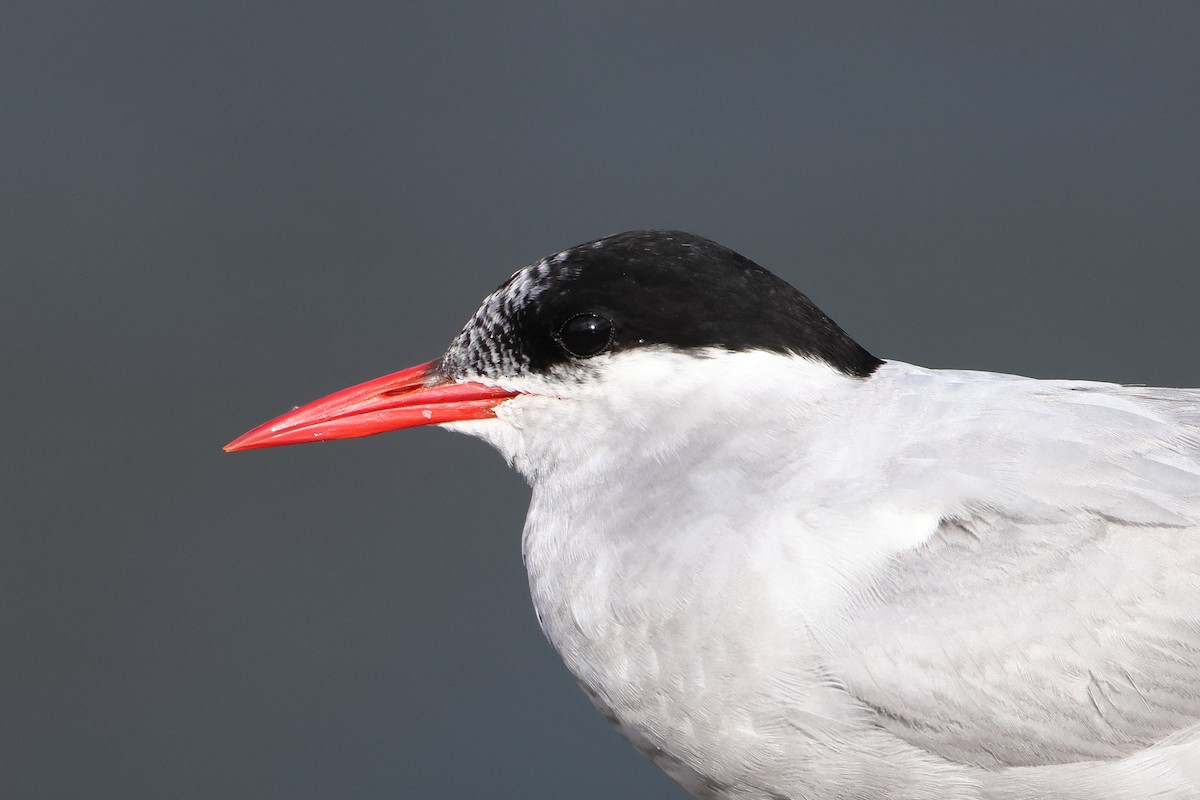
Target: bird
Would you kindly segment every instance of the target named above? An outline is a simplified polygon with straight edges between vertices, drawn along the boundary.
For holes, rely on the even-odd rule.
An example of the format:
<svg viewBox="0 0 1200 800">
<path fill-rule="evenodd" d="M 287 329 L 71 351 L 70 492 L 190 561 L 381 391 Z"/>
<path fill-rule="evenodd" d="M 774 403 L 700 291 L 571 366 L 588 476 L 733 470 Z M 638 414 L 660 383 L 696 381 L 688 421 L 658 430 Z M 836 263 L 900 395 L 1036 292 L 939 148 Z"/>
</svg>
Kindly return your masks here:
<svg viewBox="0 0 1200 800">
<path fill-rule="evenodd" d="M 873 356 L 792 285 L 735 251 L 682 231 L 638 229 L 581 244 L 522 267 L 485 300 L 439 358 L 335 393 L 254 428 L 225 447 L 231 451 L 362 436 L 433 424 L 484 440 L 527 480 L 532 496 L 520 542 L 533 605 L 544 634 L 593 704 L 630 743 L 696 797 L 716 800 L 1194 800 L 1200 797 L 1200 391 L 926 368 Z"/>
</svg>

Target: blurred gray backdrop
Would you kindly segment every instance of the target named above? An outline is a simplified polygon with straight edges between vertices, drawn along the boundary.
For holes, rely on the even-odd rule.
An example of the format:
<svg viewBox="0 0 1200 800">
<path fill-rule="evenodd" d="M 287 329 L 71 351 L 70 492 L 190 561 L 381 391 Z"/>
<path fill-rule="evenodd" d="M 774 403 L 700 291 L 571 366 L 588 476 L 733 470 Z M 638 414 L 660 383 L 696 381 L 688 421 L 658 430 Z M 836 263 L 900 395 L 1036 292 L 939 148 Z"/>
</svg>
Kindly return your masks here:
<svg viewBox="0 0 1200 800">
<path fill-rule="evenodd" d="M 715 238 L 787 277 L 875 353 L 916 363 L 1154 384 L 1199 385 L 1200 7 L 1193 3 L 265 3 L 61 2 L 7 3 L 0 13 L 0 364 L 5 442 L 0 470 L 0 798 L 576 798 L 683 798 L 685 794 L 629 748 L 588 705 L 541 637 L 527 599 L 518 541 L 528 490 L 484 444 L 428 429 L 328 445 L 224 455 L 219 447 L 252 425 L 330 390 L 437 356 L 481 298 L 523 263 L 581 241 L 631 227 L 679 227 Z"/>
</svg>

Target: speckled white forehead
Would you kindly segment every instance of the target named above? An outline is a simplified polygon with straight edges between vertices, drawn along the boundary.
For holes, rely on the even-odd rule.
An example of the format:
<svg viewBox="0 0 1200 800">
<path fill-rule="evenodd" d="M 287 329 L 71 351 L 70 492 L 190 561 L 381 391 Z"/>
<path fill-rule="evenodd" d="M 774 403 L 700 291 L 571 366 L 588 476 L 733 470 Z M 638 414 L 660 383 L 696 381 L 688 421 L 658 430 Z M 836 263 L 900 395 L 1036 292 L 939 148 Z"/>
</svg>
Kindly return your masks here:
<svg viewBox="0 0 1200 800">
<path fill-rule="evenodd" d="M 528 359 L 515 344 L 512 322 L 519 310 L 531 303 L 552 284 L 552 277 L 571 275 L 574 270 L 567 263 L 577 248 L 571 248 L 540 260 L 515 272 L 505 283 L 485 299 L 472 317 L 453 341 L 442 359 L 442 369 L 448 374 L 460 377 L 472 375 L 494 376 L 517 373 L 528 366 Z"/>
</svg>

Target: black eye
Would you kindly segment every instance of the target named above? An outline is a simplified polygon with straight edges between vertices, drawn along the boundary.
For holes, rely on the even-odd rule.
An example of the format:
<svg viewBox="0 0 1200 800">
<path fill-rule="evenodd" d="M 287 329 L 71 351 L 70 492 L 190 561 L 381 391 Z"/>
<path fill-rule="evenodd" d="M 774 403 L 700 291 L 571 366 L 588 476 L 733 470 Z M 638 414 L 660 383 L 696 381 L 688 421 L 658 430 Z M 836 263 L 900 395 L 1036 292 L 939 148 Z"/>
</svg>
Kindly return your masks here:
<svg viewBox="0 0 1200 800">
<path fill-rule="evenodd" d="M 596 355 L 609 348 L 612 340 L 613 330 L 612 322 L 608 319 L 594 314 L 580 314 L 566 321 L 557 333 L 558 340 L 569 353 L 578 357 L 588 357 Z"/>
</svg>

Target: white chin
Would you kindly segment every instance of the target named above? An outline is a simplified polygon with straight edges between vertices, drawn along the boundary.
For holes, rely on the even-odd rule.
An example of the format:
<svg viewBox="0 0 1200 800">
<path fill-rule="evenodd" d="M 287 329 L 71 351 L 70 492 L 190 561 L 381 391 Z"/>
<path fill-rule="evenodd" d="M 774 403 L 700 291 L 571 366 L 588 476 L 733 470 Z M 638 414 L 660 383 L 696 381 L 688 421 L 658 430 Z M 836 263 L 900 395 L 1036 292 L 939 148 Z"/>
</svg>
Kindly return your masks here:
<svg viewBox="0 0 1200 800">
<path fill-rule="evenodd" d="M 443 423 L 437 426 L 444 429 L 477 437 L 487 440 L 496 433 L 493 431 L 489 433 L 489 429 L 497 427 L 497 421 L 493 419 L 484 419 L 480 420 L 467 420 Z"/>
<path fill-rule="evenodd" d="M 519 434 L 513 426 L 499 419 L 493 419 L 472 420 L 444 423 L 440 427 L 452 431 L 469 435 L 481 439 L 493 447 L 511 465 L 521 471 L 521 465 L 517 459 L 519 447 Z"/>
</svg>

